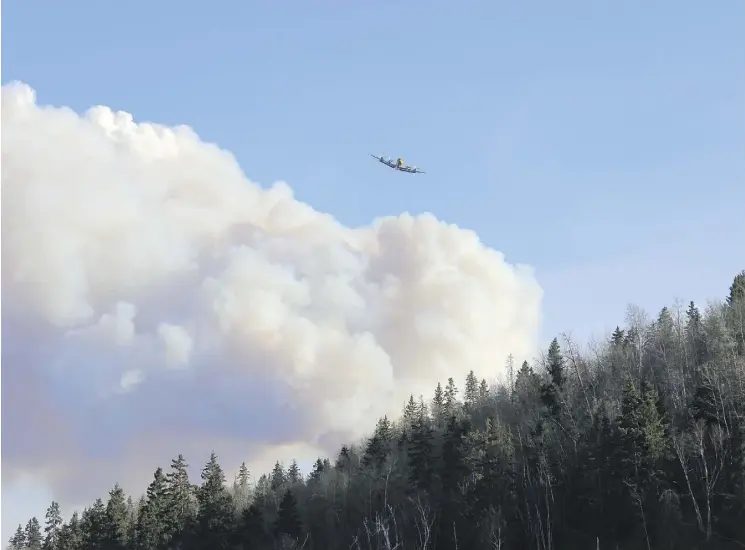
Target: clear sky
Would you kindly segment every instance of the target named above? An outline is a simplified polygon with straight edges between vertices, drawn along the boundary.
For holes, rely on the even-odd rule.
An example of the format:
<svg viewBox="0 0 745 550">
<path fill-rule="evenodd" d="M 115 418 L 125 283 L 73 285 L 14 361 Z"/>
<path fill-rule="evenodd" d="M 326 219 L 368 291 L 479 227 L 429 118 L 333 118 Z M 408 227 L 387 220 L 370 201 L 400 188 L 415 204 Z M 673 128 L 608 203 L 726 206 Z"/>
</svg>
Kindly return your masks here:
<svg viewBox="0 0 745 550">
<path fill-rule="evenodd" d="M 563 2 L 411 1 L 344 2 L 323 0 L 286 2 L 225 1 L 33 2 L 5 0 L 2 15 L 2 83 L 20 79 L 38 91 L 38 101 L 82 111 L 97 103 L 132 113 L 138 121 L 191 125 L 201 137 L 233 152 L 249 178 L 264 184 L 286 180 L 301 200 L 351 226 L 365 225 L 377 216 L 431 212 L 439 219 L 476 231 L 484 243 L 504 253 L 508 262 L 532 264 L 543 291 L 544 339 L 571 328 L 583 339 L 622 323 L 626 305 L 633 301 L 653 312 L 677 297 L 702 301 L 723 296 L 736 272 L 745 267 L 745 3 L 741 2 L 567 0 Z M 399 156 L 427 171 L 422 177 L 393 173 L 370 158 L 369 153 Z M 3 535 L 30 512 L 3 506 Z"/>
</svg>

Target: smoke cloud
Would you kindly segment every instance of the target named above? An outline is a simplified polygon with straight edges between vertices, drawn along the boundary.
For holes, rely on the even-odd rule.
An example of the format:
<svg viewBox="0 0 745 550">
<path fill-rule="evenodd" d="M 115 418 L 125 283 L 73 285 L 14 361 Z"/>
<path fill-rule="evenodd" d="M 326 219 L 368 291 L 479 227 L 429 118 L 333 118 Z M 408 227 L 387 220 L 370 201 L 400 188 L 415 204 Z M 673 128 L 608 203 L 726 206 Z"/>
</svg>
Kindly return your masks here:
<svg viewBox="0 0 745 550">
<path fill-rule="evenodd" d="M 480 377 L 495 378 L 509 353 L 519 357 L 532 355 L 538 334 L 542 293 L 529 267 L 506 264 L 502 254 L 483 245 L 475 233 L 441 222 L 431 215 L 384 217 L 353 229 L 295 199 L 284 182 L 265 189 L 247 179 L 231 154 L 199 139 L 190 128 L 134 122 L 132 115 L 96 106 L 82 116 L 68 109 L 37 105 L 34 91 L 22 83 L 2 87 L 2 424 L 4 481 L 30 474 L 43 478 L 61 503 L 81 503 L 104 494 L 116 480 L 138 494 L 155 469 L 180 452 L 199 467 L 213 448 L 227 469 L 243 460 L 265 468 L 277 458 L 311 459 L 319 453 L 335 453 L 339 444 L 369 432 L 382 414 L 397 416 L 409 394 L 430 396 L 435 384 L 452 376 L 459 385 L 471 368 Z"/>
</svg>

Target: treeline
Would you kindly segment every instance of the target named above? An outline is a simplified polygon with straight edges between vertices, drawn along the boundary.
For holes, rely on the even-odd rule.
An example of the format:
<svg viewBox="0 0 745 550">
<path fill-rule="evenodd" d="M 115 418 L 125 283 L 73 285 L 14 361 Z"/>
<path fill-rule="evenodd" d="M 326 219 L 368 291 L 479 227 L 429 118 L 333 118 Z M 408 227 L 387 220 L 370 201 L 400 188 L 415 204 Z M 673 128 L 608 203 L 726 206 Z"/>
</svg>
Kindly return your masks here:
<svg viewBox="0 0 745 550">
<path fill-rule="evenodd" d="M 10 549 L 80 550 L 249 549 L 301 548 L 319 550 L 500 550 L 745 549 L 745 270 L 736 277 L 724 303 L 710 305 L 703 314 L 695 304 L 662 310 L 653 321 L 632 308 L 625 327 L 616 329 L 608 342 L 597 344 L 582 354 L 569 338 L 554 339 L 543 358 L 517 366 L 508 358 L 508 381 L 494 388 L 469 373 L 461 394 L 452 378 L 428 399 L 410 397 L 399 420 L 381 419 L 365 443 L 342 447 L 335 461 L 319 458 L 306 478 L 294 462 L 286 468 L 278 462 L 272 472 L 253 479 L 244 464 L 234 482 L 228 485 L 214 452 L 204 467 L 199 485 L 191 484 L 183 456 L 177 457 L 166 471 L 158 467 L 146 494 L 134 503 L 117 484 L 107 495 L 64 523 L 56 502 L 48 508 L 43 529 L 36 517 L 18 529 L 10 542 Z"/>
</svg>

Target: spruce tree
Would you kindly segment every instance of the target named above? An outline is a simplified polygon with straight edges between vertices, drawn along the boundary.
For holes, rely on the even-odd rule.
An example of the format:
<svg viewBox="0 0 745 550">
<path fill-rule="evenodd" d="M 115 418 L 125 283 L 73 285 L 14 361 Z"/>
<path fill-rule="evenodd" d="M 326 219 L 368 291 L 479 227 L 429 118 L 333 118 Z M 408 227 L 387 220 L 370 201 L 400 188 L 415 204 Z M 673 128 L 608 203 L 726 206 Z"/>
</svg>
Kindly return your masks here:
<svg viewBox="0 0 745 550">
<path fill-rule="evenodd" d="M 429 421 L 424 411 L 421 411 L 414 422 L 412 429 L 411 438 L 408 452 L 409 464 L 409 478 L 411 483 L 421 488 L 428 488 L 431 481 L 431 474 L 433 458 L 433 431 Z"/>
<path fill-rule="evenodd" d="M 26 540 L 26 534 L 22 525 L 19 524 L 15 533 L 9 540 L 8 550 L 22 550 L 27 547 Z"/>
<path fill-rule="evenodd" d="M 445 414 L 447 419 L 454 414 L 456 414 L 458 402 L 457 396 L 458 394 L 458 390 L 452 377 L 449 377 L 447 383 L 444 394 L 445 404 Z"/>
<path fill-rule="evenodd" d="M 432 403 L 432 413 L 434 422 L 438 426 L 442 426 L 445 421 L 446 417 L 445 402 L 443 389 L 441 384 L 439 381 L 436 386 Z"/>
<path fill-rule="evenodd" d="M 84 548 L 92 550 L 105 550 L 105 546 L 108 534 L 107 527 L 106 507 L 101 499 L 97 498 L 92 507 L 84 510 L 81 517 L 82 543 Z"/>
<path fill-rule="evenodd" d="M 196 514 L 195 494 L 187 472 L 188 464 L 180 453 L 177 458 L 171 461 L 170 472 L 166 475 L 167 481 L 167 486 L 169 518 L 168 522 L 171 535 L 175 538 L 174 543 L 175 545 L 186 536 L 191 528 Z"/>
<path fill-rule="evenodd" d="M 83 550 L 83 534 L 81 526 L 80 517 L 77 511 L 74 511 L 68 523 L 62 525 L 59 535 L 59 540 L 60 550 Z"/>
<path fill-rule="evenodd" d="M 106 507 L 106 533 L 104 547 L 108 550 L 124 550 L 127 546 L 127 542 L 128 524 L 129 520 L 125 494 L 120 486 L 117 483 L 109 493 L 109 498 Z"/>
<path fill-rule="evenodd" d="M 270 477 L 270 486 L 273 491 L 279 491 L 287 482 L 287 476 L 282 463 L 280 461 L 276 461 Z"/>
<path fill-rule="evenodd" d="M 44 550 L 60 550 L 59 534 L 63 523 L 59 505 L 56 501 L 53 501 L 46 512 L 45 519 L 45 537 L 43 546 Z"/>
<path fill-rule="evenodd" d="M 240 548 L 247 550 L 259 549 L 268 546 L 270 537 L 267 531 L 265 518 L 263 513 L 256 503 L 253 503 L 242 512 L 237 533 L 236 541 Z"/>
<path fill-rule="evenodd" d="M 230 494 L 226 491 L 224 473 L 217 460 L 217 455 L 213 451 L 201 474 L 202 484 L 199 489 L 197 495 L 199 506 L 197 517 L 197 531 L 195 535 L 195 540 L 199 548 L 209 548 L 220 549 L 228 547 L 231 531 L 233 527 L 233 504 Z"/>
<path fill-rule="evenodd" d="M 25 543 L 28 550 L 42 550 L 43 541 L 43 537 L 40 524 L 37 518 L 34 517 L 30 519 L 25 528 Z"/>
<path fill-rule="evenodd" d="M 274 529 L 275 535 L 286 535 L 296 540 L 302 535 L 302 526 L 298 509 L 298 505 L 293 493 L 289 488 L 285 492 L 279 505 L 278 514 Z"/>
<path fill-rule="evenodd" d="M 297 484 L 302 482 L 302 475 L 296 460 L 293 458 L 287 472 L 287 476 L 288 482 L 292 485 Z"/>
<path fill-rule="evenodd" d="M 137 517 L 136 538 L 135 547 L 139 550 L 159 550 L 167 548 L 173 529 L 170 523 L 171 516 L 169 506 L 168 480 L 160 467 L 154 473 L 153 480 L 147 488 L 146 498 L 142 503 Z"/>
<path fill-rule="evenodd" d="M 565 381 L 564 364 L 564 360 L 561 354 L 560 347 L 556 338 L 554 338 L 549 347 L 548 353 L 547 370 L 549 377 L 549 382 L 542 387 L 542 400 L 552 416 L 558 417 L 561 409 L 561 395 Z"/>
<path fill-rule="evenodd" d="M 465 383 L 464 396 L 465 405 L 468 407 L 473 408 L 476 404 L 478 400 L 478 381 L 475 375 L 473 370 L 471 370 L 466 377 Z"/>
</svg>

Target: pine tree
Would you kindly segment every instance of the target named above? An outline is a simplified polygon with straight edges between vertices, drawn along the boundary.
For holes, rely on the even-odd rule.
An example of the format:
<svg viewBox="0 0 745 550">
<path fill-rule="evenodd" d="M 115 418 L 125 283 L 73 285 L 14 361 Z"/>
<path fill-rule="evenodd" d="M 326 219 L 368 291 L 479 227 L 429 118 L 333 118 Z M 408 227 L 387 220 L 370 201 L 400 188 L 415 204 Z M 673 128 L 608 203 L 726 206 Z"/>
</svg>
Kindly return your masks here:
<svg viewBox="0 0 745 550">
<path fill-rule="evenodd" d="M 480 383 L 479 388 L 478 395 L 479 395 L 478 399 L 480 404 L 483 405 L 486 403 L 489 397 L 489 388 L 487 383 L 485 379 L 482 379 Z"/>
<path fill-rule="evenodd" d="M 445 414 L 447 419 L 454 414 L 455 414 L 457 410 L 458 400 L 457 401 L 458 390 L 456 386 L 452 377 L 450 377 L 446 386 L 444 394 L 445 402 Z"/>
<path fill-rule="evenodd" d="M 446 414 L 444 394 L 442 386 L 438 381 L 432 402 L 432 412 L 434 421 L 437 426 L 442 426 L 445 420 Z"/>
<path fill-rule="evenodd" d="M 148 487 L 145 500 L 141 505 L 137 520 L 135 547 L 140 550 L 158 550 L 165 549 L 173 533 L 173 527 L 170 523 L 171 517 L 169 506 L 168 480 L 160 467 L 154 473 L 153 480 Z"/>
<path fill-rule="evenodd" d="M 274 531 L 276 535 L 286 535 L 296 540 L 302 535 L 302 526 L 298 509 L 298 504 L 291 490 L 288 488 L 285 492 L 279 506 L 277 519 L 275 525 Z"/>
<path fill-rule="evenodd" d="M 257 548 L 265 548 L 269 541 L 269 534 L 267 531 L 265 519 L 261 509 L 254 503 L 253 503 L 242 512 L 237 533 L 237 541 L 241 548 L 247 550 Z"/>
<path fill-rule="evenodd" d="M 248 487 L 250 479 L 250 473 L 245 463 L 246 462 L 242 462 L 237 476 L 236 483 L 237 488 L 244 489 Z"/>
<path fill-rule="evenodd" d="M 272 471 L 270 478 L 270 486 L 273 491 L 279 491 L 287 482 L 287 477 L 281 461 L 276 461 L 275 465 Z"/>
<path fill-rule="evenodd" d="M 107 537 L 107 526 L 106 507 L 103 503 L 102 499 L 97 498 L 92 507 L 83 511 L 81 518 L 82 543 L 84 548 L 92 550 L 104 550 Z"/>
<path fill-rule="evenodd" d="M 311 472 L 309 476 L 310 481 L 315 482 L 315 483 L 320 482 L 321 476 L 326 469 L 326 466 L 321 458 L 317 458 L 314 464 Z"/>
<path fill-rule="evenodd" d="M 390 441 L 392 437 L 392 431 L 390 423 L 386 416 L 378 420 L 374 433 L 368 440 L 362 460 L 363 467 L 379 468 L 384 464 L 390 450 Z"/>
<path fill-rule="evenodd" d="M 59 539 L 60 550 L 83 550 L 83 534 L 79 515 L 76 510 L 72 515 L 70 521 L 62 526 L 60 530 Z"/>
<path fill-rule="evenodd" d="M 287 476 L 288 482 L 292 485 L 297 484 L 302 482 L 302 475 L 300 471 L 296 460 L 293 458 L 287 472 Z"/>
<path fill-rule="evenodd" d="M 15 533 L 9 540 L 8 550 L 22 550 L 26 548 L 26 535 L 23 526 L 19 524 Z"/>
<path fill-rule="evenodd" d="M 61 550 L 59 538 L 60 532 L 63 522 L 61 515 L 59 504 L 54 500 L 46 511 L 45 519 L 46 519 L 44 531 L 45 533 L 45 537 L 43 546 L 44 550 Z"/>
<path fill-rule="evenodd" d="M 514 392 L 515 386 L 514 357 L 511 353 L 510 353 L 507 358 L 505 368 L 506 366 L 508 385 L 509 383 L 509 391 L 511 395 Z"/>
<path fill-rule="evenodd" d="M 564 362 L 557 339 L 555 337 L 549 346 L 548 355 L 547 371 L 550 378 L 548 383 L 543 386 L 542 391 L 542 400 L 552 416 L 557 417 L 561 410 L 561 395 L 565 380 L 564 367 Z"/>
<path fill-rule="evenodd" d="M 687 319 L 686 328 L 687 337 L 694 361 L 694 365 L 702 365 L 709 360 L 705 333 L 700 312 L 692 300 L 686 312 Z"/>
<path fill-rule="evenodd" d="M 548 355 L 548 363 L 547 370 L 553 384 L 560 390 L 563 388 L 566 379 L 565 376 L 565 368 L 564 361 L 557 338 L 554 338 L 549 346 Z"/>
<path fill-rule="evenodd" d="M 409 429 L 415 421 L 417 416 L 419 407 L 412 394 L 409 398 L 404 409 L 403 414 L 402 422 L 405 431 L 408 431 Z"/>
<path fill-rule="evenodd" d="M 193 486 L 190 482 L 187 470 L 188 464 L 180 453 L 177 458 L 171 461 L 170 471 L 167 475 L 168 513 L 169 532 L 175 537 L 174 543 L 176 544 L 185 537 L 193 522 L 196 514 L 195 497 Z"/>
<path fill-rule="evenodd" d="M 465 384 L 464 397 L 465 405 L 472 409 L 476 404 L 478 400 L 478 381 L 475 375 L 473 370 L 471 370 L 466 377 Z"/>
<path fill-rule="evenodd" d="M 224 473 L 217 460 L 217 455 L 213 451 L 201 474 L 202 483 L 197 494 L 199 506 L 197 517 L 197 531 L 194 539 L 200 548 L 211 548 L 220 549 L 228 547 L 231 531 L 233 527 L 233 502 L 224 485 L 225 481 Z"/>
<path fill-rule="evenodd" d="M 727 304 L 730 306 L 734 306 L 737 302 L 741 302 L 745 301 L 745 269 L 735 276 L 735 277 L 729 289 L 729 293 L 726 299 Z"/>
<path fill-rule="evenodd" d="M 429 420 L 426 415 L 425 411 L 421 411 L 414 422 L 412 429 L 411 438 L 408 455 L 409 459 L 409 478 L 411 483 L 422 488 L 427 488 L 431 480 L 431 473 L 433 458 L 432 454 L 433 448 L 433 432 Z"/>
<path fill-rule="evenodd" d="M 335 470 L 342 472 L 346 471 L 350 468 L 351 458 L 349 449 L 346 445 L 342 445 L 340 452 L 337 458 L 334 466 Z"/>
<path fill-rule="evenodd" d="M 611 343 L 615 348 L 619 348 L 623 347 L 625 339 L 625 334 L 624 330 L 620 329 L 617 325 L 611 337 Z"/>
<path fill-rule="evenodd" d="M 43 538 L 40 524 L 37 518 L 34 517 L 30 519 L 25 528 L 25 542 L 27 550 L 42 550 Z"/>
<path fill-rule="evenodd" d="M 127 547 L 128 515 L 125 493 L 117 483 L 109 493 L 109 499 L 106 506 L 106 516 L 105 529 L 106 533 L 104 547 L 108 550 L 122 550 Z"/>
<path fill-rule="evenodd" d="M 240 467 L 233 485 L 234 493 L 234 498 L 237 509 L 240 511 L 244 510 L 248 505 L 251 499 L 250 482 L 250 473 L 244 461 Z"/>
</svg>

